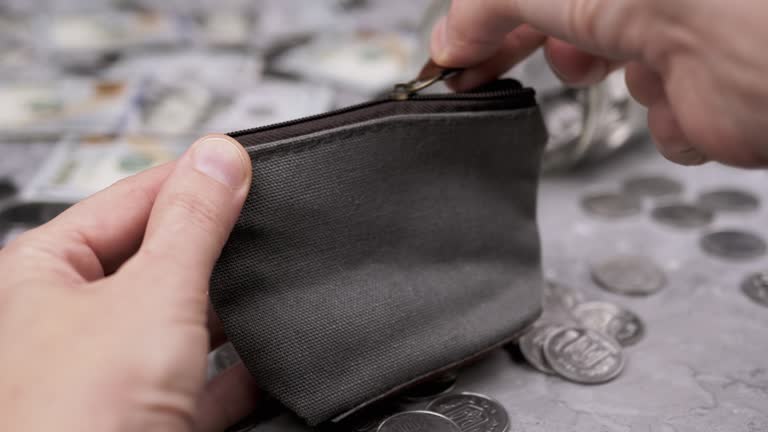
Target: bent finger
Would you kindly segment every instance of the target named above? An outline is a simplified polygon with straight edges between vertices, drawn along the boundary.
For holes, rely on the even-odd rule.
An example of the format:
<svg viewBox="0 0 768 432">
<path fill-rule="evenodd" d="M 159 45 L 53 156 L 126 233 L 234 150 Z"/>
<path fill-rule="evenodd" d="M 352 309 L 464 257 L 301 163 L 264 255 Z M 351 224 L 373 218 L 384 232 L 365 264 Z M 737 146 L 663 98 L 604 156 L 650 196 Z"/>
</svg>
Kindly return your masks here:
<svg viewBox="0 0 768 432">
<path fill-rule="evenodd" d="M 89 281 L 97 279 L 113 272 L 127 259 L 136 252 L 142 240 L 151 209 L 158 192 L 175 165 L 171 162 L 145 171 L 122 180 L 74 205 L 48 223 L 31 232 L 28 238 L 43 243 L 51 243 L 46 249 L 58 257 L 84 280 Z"/>
<path fill-rule="evenodd" d="M 493 56 L 503 43 L 504 36 L 522 24 L 527 24 L 547 34 L 570 42 L 584 49 L 617 59 L 627 59 L 637 57 L 642 53 L 642 43 L 646 40 L 647 26 L 653 15 L 652 5 L 647 2 L 627 0 L 454 0 L 446 18 L 438 22 L 432 34 L 431 50 L 433 58 L 438 64 L 447 67 L 467 67 L 476 65 Z"/>
<path fill-rule="evenodd" d="M 642 105 L 648 107 L 667 99 L 667 96 L 661 76 L 645 64 L 638 62 L 630 62 L 626 67 L 625 81 L 628 89 L 633 98 Z"/>
<path fill-rule="evenodd" d="M 550 67 L 562 82 L 569 86 L 576 87 L 587 87 L 598 83 L 605 79 L 608 75 L 623 65 L 623 61 L 617 61 L 594 55 L 578 48 L 570 43 L 554 38 L 549 38 L 545 46 L 545 54 Z"/>
<path fill-rule="evenodd" d="M 493 80 L 504 73 L 536 51 L 547 40 L 545 35 L 529 26 L 523 25 L 506 35 L 503 43 L 493 57 L 471 69 L 464 70 L 454 78 L 448 79 L 448 85 L 457 91 L 468 90 Z"/>
<path fill-rule="evenodd" d="M 707 158 L 689 142 L 677 120 L 675 115 L 671 107 L 667 101 L 660 101 L 649 107 L 648 116 L 648 122 L 650 130 L 657 147 L 662 155 L 669 160 L 676 163 L 689 166 L 700 165 L 707 162 Z"/>
</svg>

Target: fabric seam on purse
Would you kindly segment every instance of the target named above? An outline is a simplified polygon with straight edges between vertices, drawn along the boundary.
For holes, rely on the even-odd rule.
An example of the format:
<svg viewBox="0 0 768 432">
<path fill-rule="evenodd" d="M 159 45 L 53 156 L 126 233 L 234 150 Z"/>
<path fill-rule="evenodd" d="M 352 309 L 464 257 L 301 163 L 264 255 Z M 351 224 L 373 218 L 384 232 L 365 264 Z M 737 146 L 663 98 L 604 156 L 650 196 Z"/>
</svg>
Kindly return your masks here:
<svg viewBox="0 0 768 432">
<path fill-rule="evenodd" d="M 400 115 L 383 118 L 346 126 L 301 137 L 274 143 L 268 148 L 248 148 L 253 151 L 251 160 L 255 163 L 290 155 L 300 154 L 333 142 L 350 138 L 355 136 L 368 135 L 379 132 L 397 122 L 407 120 L 422 120 L 428 123 L 441 123 L 458 118 L 477 117 L 487 118 L 492 117 L 507 117 L 511 115 L 515 117 L 535 114 L 539 111 L 537 106 L 523 110 L 491 111 L 483 112 Z M 321 135 L 316 137 L 312 135 Z"/>
</svg>

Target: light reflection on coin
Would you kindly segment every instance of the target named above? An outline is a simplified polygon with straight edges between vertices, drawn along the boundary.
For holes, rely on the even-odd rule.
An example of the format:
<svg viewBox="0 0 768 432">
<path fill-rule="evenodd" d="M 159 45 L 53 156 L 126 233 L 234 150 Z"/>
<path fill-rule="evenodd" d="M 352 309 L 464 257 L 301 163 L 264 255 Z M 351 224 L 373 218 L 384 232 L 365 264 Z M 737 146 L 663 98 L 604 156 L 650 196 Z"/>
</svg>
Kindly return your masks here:
<svg viewBox="0 0 768 432">
<path fill-rule="evenodd" d="M 461 430 L 455 423 L 445 416 L 434 412 L 426 411 L 406 411 L 392 416 L 383 421 L 376 431 L 381 432 L 461 432 Z"/>
<path fill-rule="evenodd" d="M 550 336 L 544 347 L 545 356 L 550 366 L 558 375 L 575 382 L 585 384 L 595 384 L 607 382 L 617 377 L 623 370 L 625 363 L 621 347 L 615 340 L 601 333 L 585 328 L 570 327 L 561 329 Z"/>
<path fill-rule="evenodd" d="M 654 208 L 650 216 L 657 222 L 677 228 L 696 228 L 708 225 L 714 220 L 714 213 L 710 210 L 706 208 L 687 204 L 669 204 Z"/>
<path fill-rule="evenodd" d="M 543 289 L 544 307 L 545 311 L 551 308 L 561 308 L 569 310 L 579 303 L 583 302 L 583 295 L 579 292 L 568 286 L 552 281 L 545 281 Z"/>
<path fill-rule="evenodd" d="M 585 327 L 602 333 L 615 339 L 621 345 L 627 347 L 635 344 L 645 335 L 645 326 L 638 316 L 629 310 L 620 307 L 612 303 L 593 301 L 578 305 L 574 308 L 573 313 L 577 320 Z"/>
<path fill-rule="evenodd" d="M 768 247 L 763 239 L 755 233 L 739 230 L 724 230 L 706 234 L 701 238 L 700 245 L 703 250 L 709 254 L 723 258 L 736 260 L 753 258 L 761 256 L 765 254 Z"/>
<path fill-rule="evenodd" d="M 716 211 L 722 211 L 743 212 L 756 210 L 761 205 L 758 197 L 751 193 L 743 190 L 735 189 L 719 189 L 703 193 L 699 199 L 699 204 L 703 207 Z"/>
<path fill-rule="evenodd" d="M 642 203 L 636 198 L 632 196 L 613 193 L 600 193 L 588 195 L 582 198 L 581 203 L 582 208 L 587 212 L 593 215 L 609 218 L 617 218 L 626 217 L 638 214 L 642 211 Z"/>
<path fill-rule="evenodd" d="M 343 420 L 338 424 L 329 429 L 330 431 L 372 432 L 376 431 L 384 420 L 400 411 L 399 407 L 395 404 L 384 401 L 355 413 L 350 417 Z"/>
<path fill-rule="evenodd" d="M 662 270 L 654 261 L 647 257 L 632 255 L 623 255 L 606 259 L 592 266 L 591 273 L 594 282 L 603 289 L 614 293 L 632 296 L 644 296 L 654 294 L 663 288 L 666 283 L 666 278 Z"/>
<path fill-rule="evenodd" d="M 557 324 L 544 321 L 540 321 L 533 325 L 531 329 L 526 332 L 519 340 L 519 346 L 523 355 L 530 365 L 541 372 L 548 374 L 554 374 L 554 372 L 547 363 L 543 353 L 543 346 L 549 336 L 553 333 L 564 327 Z"/>
<path fill-rule="evenodd" d="M 442 414 L 456 423 L 462 432 L 506 432 L 509 425 L 509 420 L 506 410 L 496 401 L 486 396 L 472 393 L 462 393 L 443 396 L 433 401 L 427 406 L 427 410 Z"/>
<path fill-rule="evenodd" d="M 763 306 L 768 307 L 768 272 L 757 272 L 746 277 L 742 283 L 741 288 L 742 292 L 755 303 Z"/>
<path fill-rule="evenodd" d="M 429 381 L 415 385 L 402 394 L 402 397 L 406 400 L 412 402 L 417 402 L 431 399 L 435 397 L 450 392 L 455 386 L 458 375 L 454 372 L 448 372 L 437 377 Z"/>
<path fill-rule="evenodd" d="M 663 176 L 651 175 L 649 176 L 639 176 L 627 179 L 623 185 L 624 191 L 630 195 L 644 197 L 658 197 L 682 194 L 683 188 L 681 183 L 673 179 Z"/>
</svg>

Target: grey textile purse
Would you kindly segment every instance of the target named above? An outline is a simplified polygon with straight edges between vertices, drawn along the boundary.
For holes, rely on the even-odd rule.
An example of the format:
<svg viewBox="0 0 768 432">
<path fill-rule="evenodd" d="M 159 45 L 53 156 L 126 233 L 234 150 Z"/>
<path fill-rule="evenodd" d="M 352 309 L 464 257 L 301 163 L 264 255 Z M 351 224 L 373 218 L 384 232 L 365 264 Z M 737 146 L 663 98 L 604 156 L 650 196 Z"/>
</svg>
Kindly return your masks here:
<svg viewBox="0 0 768 432">
<path fill-rule="evenodd" d="M 253 163 L 253 182 L 246 204 L 212 275 L 210 298 L 231 342 L 262 389 L 311 425 L 334 419 L 477 357 L 512 340 L 541 314 L 540 248 L 535 213 L 540 158 L 547 135 L 532 91 L 511 80 L 502 80 L 472 92 L 455 94 L 415 94 L 406 90 L 389 99 L 375 101 L 313 117 L 230 134 L 247 148 Z"/>
</svg>

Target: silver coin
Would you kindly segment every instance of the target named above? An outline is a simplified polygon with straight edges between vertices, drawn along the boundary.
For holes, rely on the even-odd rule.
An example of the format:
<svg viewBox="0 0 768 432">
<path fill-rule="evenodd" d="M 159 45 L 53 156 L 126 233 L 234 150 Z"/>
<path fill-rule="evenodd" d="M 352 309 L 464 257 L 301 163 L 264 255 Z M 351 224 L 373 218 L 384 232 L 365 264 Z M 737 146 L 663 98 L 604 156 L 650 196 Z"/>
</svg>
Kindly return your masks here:
<svg viewBox="0 0 768 432">
<path fill-rule="evenodd" d="M 414 402 L 418 402 L 426 400 L 430 400 L 437 396 L 450 392 L 455 386 L 457 378 L 457 374 L 454 372 L 448 372 L 427 382 L 421 383 L 414 386 L 405 391 L 401 396 L 407 401 Z"/>
<path fill-rule="evenodd" d="M 602 333 L 615 339 L 621 345 L 625 347 L 633 345 L 643 338 L 645 331 L 645 326 L 641 319 L 634 313 L 615 304 L 604 302 L 593 301 L 578 305 L 574 308 L 573 313 L 579 323 L 585 327 Z"/>
<path fill-rule="evenodd" d="M 543 353 L 543 346 L 549 336 L 564 326 L 549 322 L 540 321 L 534 324 L 518 341 L 521 352 L 530 365 L 539 371 L 548 374 L 554 374 L 554 372 L 547 363 Z"/>
<path fill-rule="evenodd" d="M 434 412 L 426 411 L 408 411 L 396 414 L 384 420 L 379 426 L 377 432 L 461 432 L 461 429 L 455 423 L 445 416 Z"/>
<path fill-rule="evenodd" d="M 719 189 L 703 193 L 699 198 L 699 204 L 703 207 L 715 211 L 724 211 L 743 212 L 756 210 L 761 205 L 758 197 L 751 193 L 743 190 L 735 189 Z"/>
<path fill-rule="evenodd" d="M 506 432 L 509 426 L 509 419 L 506 411 L 498 402 L 486 396 L 472 393 L 462 393 L 443 396 L 433 401 L 427 406 L 427 410 L 442 414 L 456 423 L 462 432 Z"/>
<path fill-rule="evenodd" d="M 681 183 L 673 179 L 662 176 L 650 175 L 652 176 L 640 176 L 627 179 L 623 184 L 624 191 L 633 196 L 648 197 L 658 197 L 682 194 L 683 188 Z"/>
<path fill-rule="evenodd" d="M 757 272 L 759 273 L 754 273 L 746 277 L 742 283 L 741 288 L 743 293 L 754 302 L 763 306 L 768 307 L 768 272 Z"/>
<path fill-rule="evenodd" d="M 700 243 L 701 248 L 706 252 L 712 255 L 723 258 L 737 260 L 754 258 L 764 255 L 768 249 L 765 240 L 756 234 L 751 232 L 739 230 L 724 230 L 706 234 L 701 238 Z"/>
<path fill-rule="evenodd" d="M 570 287 L 564 285 L 553 281 L 545 281 L 543 288 L 543 300 L 545 310 L 549 308 L 561 308 L 569 310 L 579 303 L 583 302 L 583 295 L 579 292 Z"/>
<path fill-rule="evenodd" d="M 328 430 L 337 431 L 368 432 L 376 431 L 384 420 L 400 411 L 399 407 L 395 404 L 388 402 L 379 403 L 355 413 L 350 417 L 343 420 Z"/>
<path fill-rule="evenodd" d="M 617 218 L 626 217 L 638 214 L 642 211 L 642 203 L 637 198 L 632 196 L 613 193 L 601 193 L 584 196 L 581 201 L 582 208 L 587 212 L 593 215 L 609 218 Z"/>
<path fill-rule="evenodd" d="M 592 266 L 591 273 L 594 282 L 603 289 L 615 293 L 631 296 L 644 296 L 654 294 L 663 288 L 666 283 L 666 277 L 663 271 L 654 261 L 647 257 L 632 255 L 623 255 L 609 258 L 597 263 Z"/>
<path fill-rule="evenodd" d="M 545 356 L 550 366 L 558 375 L 575 382 L 585 384 L 595 384 L 607 382 L 617 377 L 623 370 L 625 362 L 621 346 L 612 338 L 596 331 L 584 328 L 568 327 L 552 334 L 548 339 L 544 347 Z"/>
<path fill-rule="evenodd" d="M 669 204 L 654 208 L 651 214 L 652 218 L 659 223 L 677 228 L 696 228 L 708 225 L 714 220 L 714 213 L 712 210 L 698 206 L 686 204 Z"/>
</svg>

